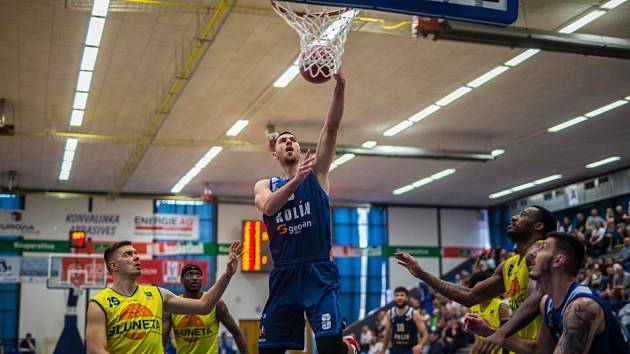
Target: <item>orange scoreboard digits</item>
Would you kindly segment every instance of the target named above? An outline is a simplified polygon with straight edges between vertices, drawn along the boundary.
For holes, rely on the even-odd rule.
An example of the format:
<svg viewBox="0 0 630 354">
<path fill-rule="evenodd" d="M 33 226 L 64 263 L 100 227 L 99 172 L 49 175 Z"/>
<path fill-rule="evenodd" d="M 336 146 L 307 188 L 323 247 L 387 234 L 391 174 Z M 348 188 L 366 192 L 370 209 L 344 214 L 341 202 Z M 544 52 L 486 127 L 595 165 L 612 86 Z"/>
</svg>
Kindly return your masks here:
<svg viewBox="0 0 630 354">
<path fill-rule="evenodd" d="M 244 272 L 269 272 L 273 268 L 270 255 L 269 246 L 269 236 L 264 222 L 260 220 L 245 220 L 243 223 L 243 240 L 242 238 L 243 252 L 241 270 Z"/>
</svg>

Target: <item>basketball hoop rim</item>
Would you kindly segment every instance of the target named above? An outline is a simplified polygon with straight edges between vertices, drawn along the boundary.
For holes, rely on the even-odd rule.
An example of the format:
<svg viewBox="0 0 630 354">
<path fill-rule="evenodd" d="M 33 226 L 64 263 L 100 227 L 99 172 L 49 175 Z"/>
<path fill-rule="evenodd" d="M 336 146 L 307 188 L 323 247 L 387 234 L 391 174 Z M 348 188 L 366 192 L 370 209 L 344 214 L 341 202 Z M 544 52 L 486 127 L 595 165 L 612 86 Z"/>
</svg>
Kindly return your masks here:
<svg viewBox="0 0 630 354">
<path fill-rule="evenodd" d="M 349 7 L 345 7 L 337 10 L 325 11 L 318 12 L 312 13 L 301 12 L 291 11 L 296 15 L 300 17 L 311 17 L 338 16 L 353 9 Z M 288 12 L 287 9 L 279 4 L 279 1 L 274 0 L 270 0 L 273 8 L 281 12 L 286 13 Z"/>
</svg>

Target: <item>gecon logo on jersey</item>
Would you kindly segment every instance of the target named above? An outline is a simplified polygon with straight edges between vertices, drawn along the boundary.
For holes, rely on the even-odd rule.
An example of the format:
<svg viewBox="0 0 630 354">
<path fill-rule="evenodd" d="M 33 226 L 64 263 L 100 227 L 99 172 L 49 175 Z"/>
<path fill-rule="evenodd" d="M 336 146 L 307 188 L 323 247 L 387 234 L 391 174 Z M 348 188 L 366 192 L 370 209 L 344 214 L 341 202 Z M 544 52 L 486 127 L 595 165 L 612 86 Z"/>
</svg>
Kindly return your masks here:
<svg viewBox="0 0 630 354">
<path fill-rule="evenodd" d="M 304 202 L 300 200 L 298 205 L 281 209 L 276 215 L 275 220 L 277 225 L 276 230 L 279 235 L 299 235 L 304 229 L 312 227 L 312 222 L 310 219 L 311 211 L 310 202 Z"/>
</svg>

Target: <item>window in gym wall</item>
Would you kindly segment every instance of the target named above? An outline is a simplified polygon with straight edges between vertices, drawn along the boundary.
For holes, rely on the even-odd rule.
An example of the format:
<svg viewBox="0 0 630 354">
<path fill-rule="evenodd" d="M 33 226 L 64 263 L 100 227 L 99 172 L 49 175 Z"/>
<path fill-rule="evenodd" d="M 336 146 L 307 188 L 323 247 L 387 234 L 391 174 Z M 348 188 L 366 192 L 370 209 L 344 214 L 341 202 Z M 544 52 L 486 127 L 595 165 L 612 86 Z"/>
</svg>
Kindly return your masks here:
<svg viewBox="0 0 630 354">
<path fill-rule="evenodd" d="M 200 201 L 161 200 L 155 200 L 155 212 L 160 213 L 186 215 L 199 215 L 199 242 L 210 243 L 217 243 L 216 230 L 216 204 L 212 203 L 204 203 Z M 202 260 L 208 262 L 208 271 L 207 278 L 209 284 L 213 284 L 216 278 L 216 255 L 209 256 L 205 255 L 201 256 L 197 255 L 187 255 L 185 256 L 167 256 L 162 258 L 172 258 Z M 183 292 L 183 286 L 165 286 L 178 294 Z"/>
<path fill-rule="evenodd" d="M 334 208 L 333 213 L 333 230 L 334 244 L 338 246 L 349 246 L 358 248 L 360 252 L 355 252 L 347 257 L 336 257 L 335 261 L 338 266 L 341 279 L 341 300 L 342 316 L 350 323 L 362 318 L 368 313 L 384 304 L 384 293 L 387 282 L 387 273 L 386 258 L 379 253 L 375 247 L 387 246 L 387 214 L 385 208 Z"/>
<path fill-rule="evenodd" d="M 19 288 L 19 284 L 13 283 L 0 283 L 0 338 L 4 347 L 8 349 L 17 347 L 18 334 L 17 332 L 18 328 Z M 0 213 L 7 214 L 0 216 L 0 221 L 6 217 L 10 219 L 10 210 L 22 210 L 24 206 L 24 197 L 12 194 L 0 194 Z M 17 253 L 4 252 L 0 252 L 0 255 L 11 256 L 17 255 Z M 8 236 L 6 235 L 1 238 L 17 238 L 17 236 Z"/>
</svg>

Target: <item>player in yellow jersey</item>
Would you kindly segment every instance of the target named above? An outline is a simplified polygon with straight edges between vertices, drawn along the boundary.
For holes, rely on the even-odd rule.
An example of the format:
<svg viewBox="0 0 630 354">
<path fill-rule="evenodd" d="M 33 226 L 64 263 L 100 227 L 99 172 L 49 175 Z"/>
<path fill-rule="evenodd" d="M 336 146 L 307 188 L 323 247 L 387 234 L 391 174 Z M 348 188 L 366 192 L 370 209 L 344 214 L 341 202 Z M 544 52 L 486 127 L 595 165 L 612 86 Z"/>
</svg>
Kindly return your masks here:
<svg viewBox="0 0 630 354">
<path fill-rule="evenodd" d="M 505 293 L 513 310 L 513 317 L 493 334 L 482 342 L 480 349 L 480 353 L 488 353 L 502 347 L 506 338 L 516 333 L 520 336 L 526 333 L 535 337 L 541 324 L 540 317 L 538 313 L 538 305 L 543 295 L 534 282 L 530 282 L 525 258 L 532 245 L 545 238 L 548 233 L 556 230 L 557 222 L 552 213 L 540 206 L 530 206 L 511 218 L 511 223 L 507 230 L 507 235 L 516 242 L 517 254 L 507 260 L 498 266 L 492 276 L 484 281 L 479 283 L 473 288 L 468 288 L 442 280 L 423 270 L 412 255 L 405 252 L 395 254 L 399 264 L 407 268 L 412 275 L 424 281 L 438 292 L 450 299 L 468 307 L 490 300 Z"/>
<path fill-rule="evenodd" d="M 502 299 L 498 298 L 494 298 L 479 304 L 475 305 L 470 308 L 467 317 L 478 317 L 484 320 L 492 328 L 497 329 L 509 320 L 509 309 L 508 305 L 504 303 Z M 488 271 L 474 273 L 469 280 L 469 287 L 472 288 L 478 283 L 491 277 L 492 273 Z M 470 354 L 477 354 L 484 337 L 480 336 L 475 336 L 475 341 L 471 350 Z M 492 353 L 496 354 L 503 354 L 502 348 L 500 348 Z"/>
<path fill-rule="evenodd" d="M 162 335 L 162 311 L 185 314 L 207 314 L 215 307 L 236 271 L 241 251 L 240 242 L 234 242 L 230 248 L 226 271 L 200 299 L 188 299 L 177 296 L 168 290 L 155 286 L 139 285 L 136 280 L 141 273 L 141 264 L 138 253 L 129 241 L 122 241 L 114 244 L 105 251 L 104 257 L 107 270 L 111 273 L 113 281 L 112 286 L 103 290 L 93 297 L 88 306 L 86 336 L 87 354 L 163 354 Z"/>
<path fill-rule="evenodd" d="M 248 353 L 245 339 L 238 326 L 230 314 L 225 303 L 221 299 L 215 308 L 208 315 L 188 315 L 164 314 L 164 323 L 165 343 L 168 339 L 172 327 L 176 344 L 177 354 L 218 354 L 218 341 L 219 323 L 222 323 L 233 336 L 240 354 Z M 183 298 L 199 299 L 204 294 L 201 290 L 203 274 L 201 269 L 196 264 L 187 264 L 182 268 L 181 277 L 181 282 L 184 287 Z"/>
</svg>

